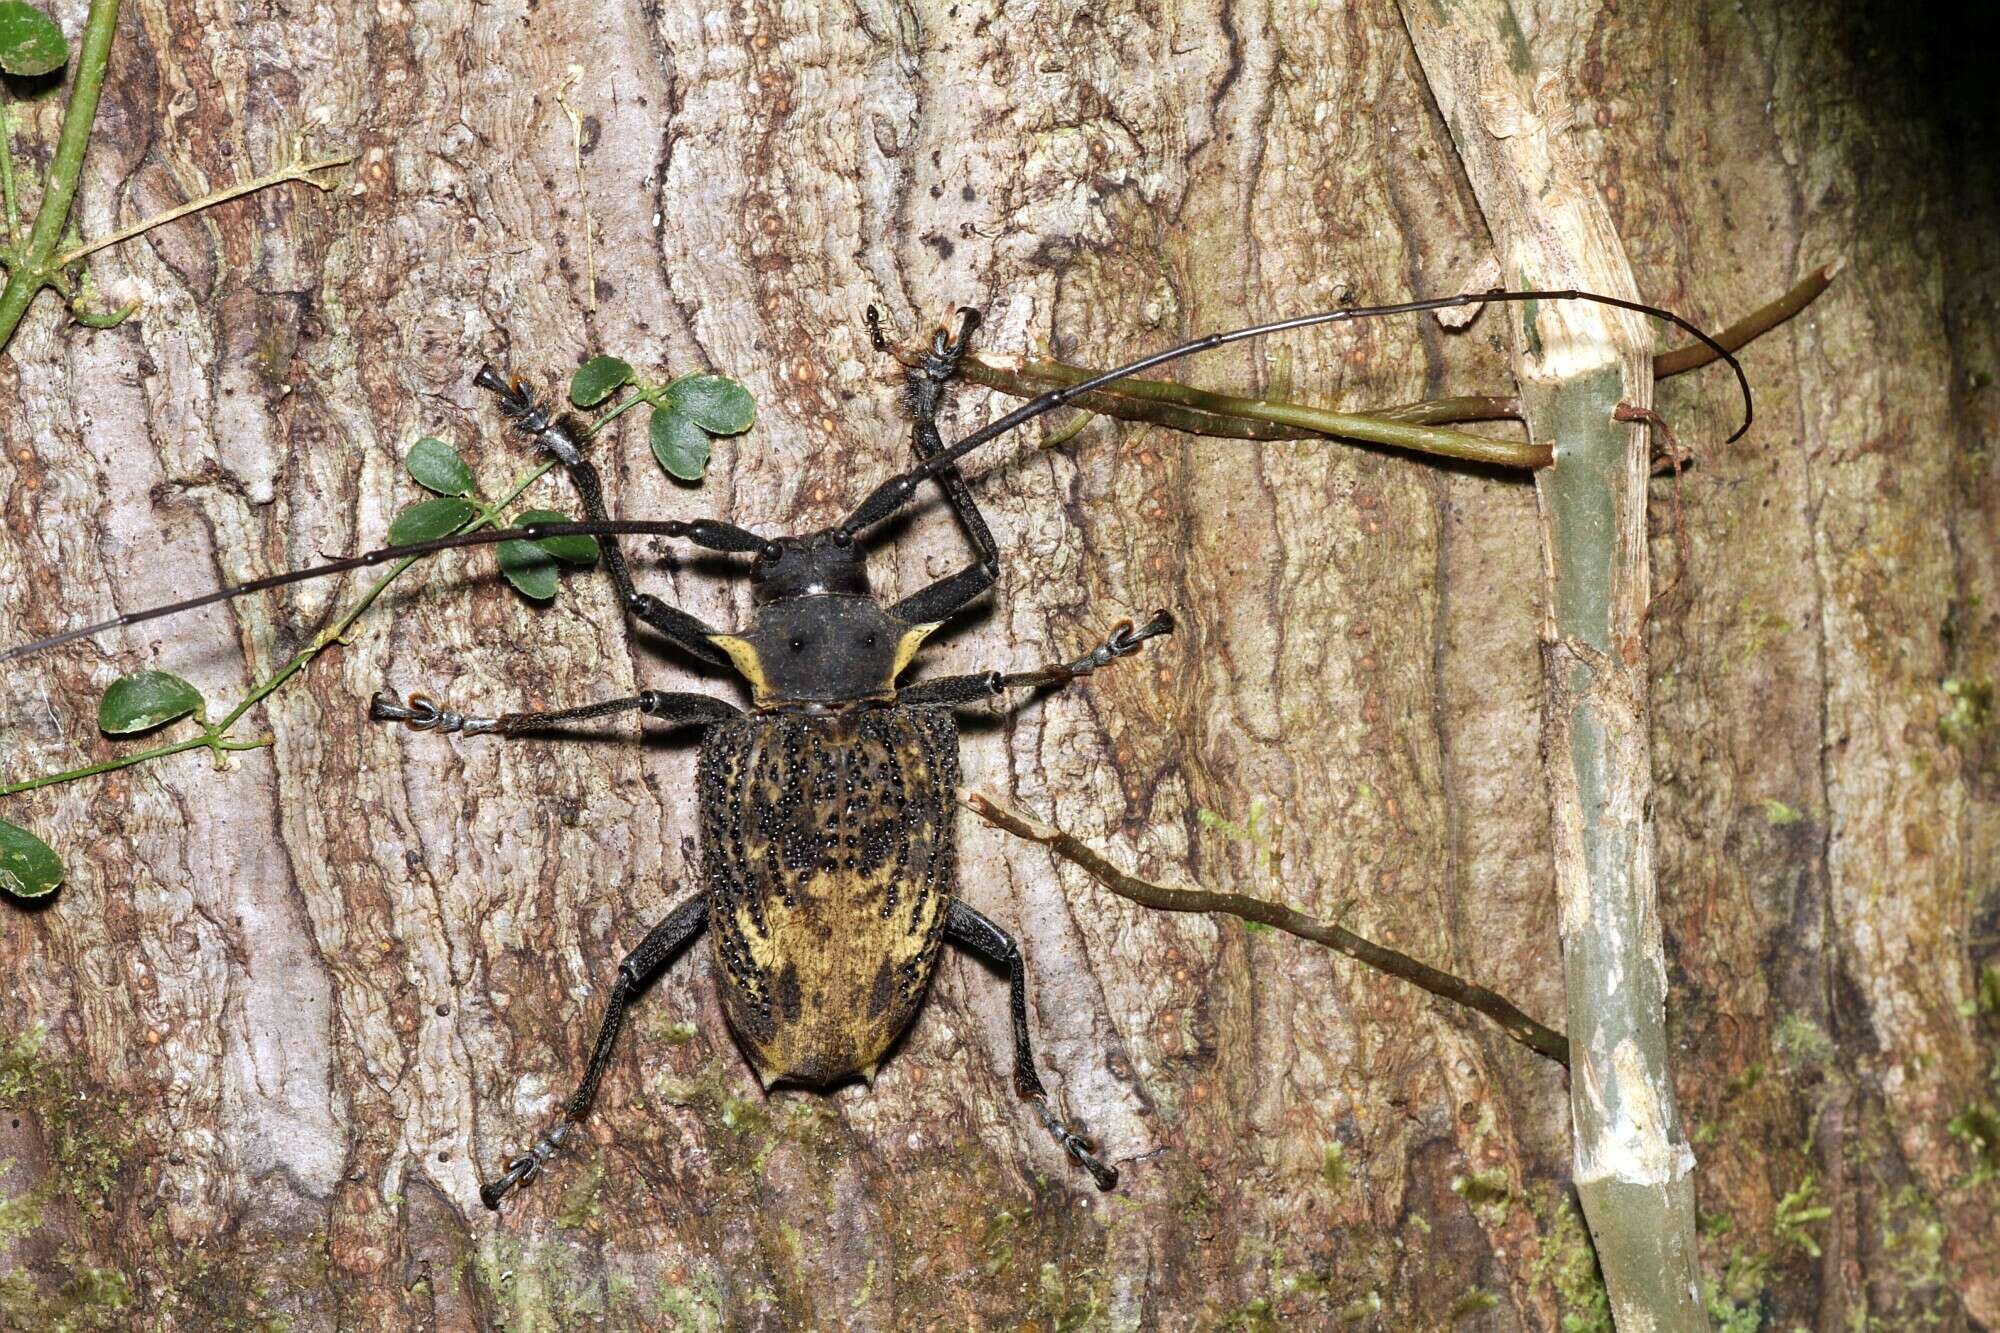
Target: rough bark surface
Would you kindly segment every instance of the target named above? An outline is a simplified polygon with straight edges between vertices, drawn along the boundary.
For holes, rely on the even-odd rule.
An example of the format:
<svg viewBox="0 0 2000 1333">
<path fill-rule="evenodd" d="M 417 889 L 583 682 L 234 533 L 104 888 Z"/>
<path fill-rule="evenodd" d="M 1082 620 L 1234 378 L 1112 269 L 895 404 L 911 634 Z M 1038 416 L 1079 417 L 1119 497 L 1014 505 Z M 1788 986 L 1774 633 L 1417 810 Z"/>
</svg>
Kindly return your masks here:
<svg viewBox="0 0 2000 1333">
<path fill-rule="evenodd" d="M 627 643 L 603 579 L 531 608 L 471 556 L 407 575 L 353 636 L 261 710 L 278 743 L 217 773 L 195 754 L 4 804 L 66 853 L 71 880 L 44 908 L 4 908 L 0 1325 L 388 1327 L 1552 1327 L 1601 1317 L 1570 1205 L 1567 1088 L 1558 1071 L 1418 993 L 1279 935 L 1141 911 L 968 818 L 962 894 L 1022 940 L 1044 1075 L 1125 1172 L 1117 1195 L 1091 1190 L 1011 1095 L 1003 980 L 948 957 L 924 1013 L 872 1088 L 763 1094 L 724 1030 L 704 950 L 647 992 L 582 1143 L 497 1219 L 477 1206 L 477 1177 L 526 1144 L 579 1074 L 613 968 L 689 879 L 691 747 L 421 737 L 361 720 L 378 687 L 495 709 L 724 682 Z M 1097 362 L 1262 316 L 1461 287 L 1492 248 L 1398 16 L 1390 6 L 1131 5 L 212 5 L 136 0 L 125 14 L 81 205 L 88 235 L 265 166 L 300 129 L 362 150 L 348 190 L 264 195 L 93 260 L 99 286 L 147 304 L 125 329 L 87 334 L 40 307 L 0 362 L 0 641 L 374 543 L 415 492 L 399 460 L 421 434 L 453 440 L 494 492 L 525 462 L 466 381 L 482 357 L 557 379 L 589 351 L 743 378 L 760 411 L 695 492 L 662 477 L 635 419 L 598 445 L 618 511 L 796 528 L 824 523 L 907 456 L 892 372 L 859 323 L 871 299 L 913 326 L 962 301 L 987 311 L 986 343 Z M 2000 745 L 1978 700 L 2000 670 L 1992 182 L 1953 168 L 1922 61 L 1834 9 L 1752 4 L 1666 18 L 1635 4 L 1529 37 L 1568 92 L 1643 294 L 1714 326 L 1838 255 L 1848 270 L 1809 315 L 1750 350 L 1761 424 L 1723 451 L 1736 403 L 1720 374 L 1667 386 L 1658 402 L 1703 461 L 1686 485 L 1692 592 L 1651 616 L 1655 840 L 1680 1098 L 1693 1134 L 1711 1300 L 1780 1328 L 2000 1322 L 1991 1075 L 1999 1016 L 1981 1006 L 1980 967 L 2000 964 Z M 925 653 L 932 673 L 1039 664 L 1156 605 L 1175 608 L 1182 632 L 1090 682 L 964 730 L 966 775 L 1155 877 L 1276 896 L 1504 991 L 1547 1022 L 1563 1012 L 1539 725 L 1539 552 L 1526 482 L 1327 444 L 1242 445 L 1095 423 L 1060 453 L 996 446 L 976 484 L 1009 561 L 996 597 Z M 112 754 L 92 710 L 115 675 L 157 665 L 230 700 L 304 642 L 355 589 L 312 584 L 7 667 L 4 781 Z M 1511 388 L 1500 328 L 1403 320 L 1215 354 L 1187 378 L 1352 406 Z M 877 586 L 906 592 L 964 560 L 947 512 L 931 502 L 881 550 Z M 710 560 L 645 558 L 646 585 L 719 624 L 748 608 Z M 59 101 L 22 106 L 21 151 L 45 155 Z M 1656 567 L 1675 559 L 1664 486 L 1656 490 Z M 960 426 L 995 410 L 966 390 Z"/>
</svg>

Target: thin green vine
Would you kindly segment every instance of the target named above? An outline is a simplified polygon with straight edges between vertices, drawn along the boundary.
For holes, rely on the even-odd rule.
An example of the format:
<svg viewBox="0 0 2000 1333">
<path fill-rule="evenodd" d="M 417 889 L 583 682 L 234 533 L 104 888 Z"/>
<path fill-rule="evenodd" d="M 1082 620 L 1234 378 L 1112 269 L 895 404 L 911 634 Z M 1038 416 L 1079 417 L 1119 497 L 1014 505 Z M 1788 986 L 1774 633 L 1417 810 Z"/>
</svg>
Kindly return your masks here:
<svg viewBox="0 0 2000 1333">
<path fill-rule="evenodd" d="M 114 758 L 0 785 L 0 797 L 22 794 L 206 748 L 221 769 L 228 754 L 272 746 L 272 734 L 242 740 L 231 733 L 247 712 L 286 684 L 329 647 L 344 642 L 384 591 L 422 557 L 408 557 L 393 564 L 330 624 L 214 722 L 209 719 L 206 702 L 194 685 L 164 671 L 141 671 L 121 677 L 107 689 L 99 705 L 98 728 L 109 735 L 136 735 L 192 716 L 199 733 Z M 659 386 L 638 378 L 624 361 L 598 356 L 577 372 L 568 392 L 574 405 L 606 407 L 584 432 L 590 440 L 629 410 L 648 403 L 654 408 L 652 435 L 657 445 L 662 417 L 681 417 L 674 429 L 683 436 L 690 427 L 702 435 L 697 462 L 685 451 L 659 460 L 673 475 L 699 479 L 708 456 L 708 436 L 747 430 L 755 414 L 749 394 L 734 380 L 715 375 L 690 375 Z M 404 466 L 414 481 L 438 497 L 407 507 L 390 526 L 390 541 L 399 544 L 488 528 L 557 463 L 548 460 L 517 477 L 499 498 L 487 502 L 476 495 L 472 469 L 442 440 L 426 437 L 409 449 Z M 556 537 L 537 542 L 509 541 L 495 548 L 502 575 L 523 595 L 542 602 L 555 596 L 559 566 L 594 564 L 599 551 L 593 538 Z M 30 831 L 0 819 L 0 890 L 19 898 L 37 897 L 60 885 L 64 872 L 58 855 Z M 568 521 L 565 514 L 531 509 L 510 518 L 510 524 Z M 629 388 L 631 395 L 613 405 L 613 396 Z"/>
<path fill-rule="evenodd" d="M 0 265 L 8 274 L 0 293 L 0 351 L 4 351 L 36 295 L 46 288 L 56 290 L 67 302 L 73 319 L 91 328 L 108 328 L 123 322 L 136 308 L 136 302 L 116 311 L 90 311 L 83 306 L 80 284 L 69 271 L 89 254 L 137 236 L 154 227 L 271 186 L 296 181 L 324 191 L 333 187 L 315 174 L 353 160 L 350 152 L 307 162 L 295 143 L 293 161 L 268 173 L 209 194 L 97 240 L 63 247 L 69 216 L 80 182 L 117 25 L 120 0 L 92 0 L 77 60 L 77 66 L 54 157 L 29 235 L 22 240 L 20 204 L 12 153 L 12 117 L 4 98 L 0 96 L 0 194 L 4 194 L 6 233 L 0 237 Z M 15 3 L 10 18 L 29 24 L 45 22 L 62 56 L 60 31 L 25 4 Z M 0 50 L 0 67 L 11 73 L 25 72 L 8 64 Z"/>
<path fill-rule="evenodd" d="M 345 639 L 361 615 L 378 599 L 383 591 L 421 557 L 411 557 L 395 563 L 366 589 L 353 605 L 269 677 L 258 683 L 218 721 L 204 724 L 202 734 L 115 758 L 0 786 L 0 797 L 15 795 L 113 771 L 205 747 L 213 750 L 220 768 L 223 753 L 263 748 L 272 745 L 274 738 L 267 734 L 251 741 L 229 740 L 229 733 L 248 710 L 272 694 L 330 646 Z M 501 498 L 477 509 L 476 515 L 452 530 L 471 532 L 490 526 L 493 519 L 554 465 L 552 461 L 534 468 L 517 480 Z"/>
</svg>

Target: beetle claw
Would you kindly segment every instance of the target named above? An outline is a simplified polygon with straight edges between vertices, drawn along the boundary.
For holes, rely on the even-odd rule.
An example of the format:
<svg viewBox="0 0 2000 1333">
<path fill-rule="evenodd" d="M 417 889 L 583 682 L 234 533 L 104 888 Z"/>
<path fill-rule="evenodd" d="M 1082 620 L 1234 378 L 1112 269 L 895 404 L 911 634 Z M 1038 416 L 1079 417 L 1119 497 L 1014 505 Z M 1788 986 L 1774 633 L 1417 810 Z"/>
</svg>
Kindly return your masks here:
<svg viewBox="0 0 2000 1333">
<path fill-rule="evenodd" d="M 501 1202 L 510 1192 L 532 1180 L 540 1171 L 542 1163 L 531 1154 L 524 1154 L 513 1159 L 501 1180 L 481 1185 L 480 1196 L 483 1204 L 490 1210 L 497 1210 Z"/>
<path fill-rule="evenodd" d="M 1045 1093 L 1030 1093 L 1029 1095 L 1045 1125 L 1074 1162 L 1089 1173 L 1101 1191 L 1109 1192 L 1116 1187 L 1119 1179 L 1118 1171 L 1097 1157 L 1091 1140 L 1070 1129 L 1057 1115 L 1049 1103 Z"/>
<path fill-rule="evenodd" d="M 469 734 L 492 729 L 493 719 L 468 717 L 454 710 L 444 708 L 427 696 L 417 693 L 409 694 L 406 704 L 397 704 L 392 696 L 378 692 L 371 698 L 370 719 L 380 721 L 401 721 L 412 730 L 448 733 L 464 731 Z"/>
<path fill-rule="evenodd" d="M 481 1185 L 480 1194 L 482 1202 L 487 1208 L 497 1210 L 501 1201 L 512 1191 L 533 1181 L 566 1137 L 572 1122 L 564 1119 L 542 1134 L 531 1149 L 512 1159 L 500 1180 Z"/>
<path fill-rule="evenodd" d="M 1118 1171 L 1098 1158 L 1092 1150 L 1093 1146 L 1089 1140 L 1065 1129 L 1061 1135 L 1063 1146 L 1073 1160 L 1090 1174 L 1100 1191 L 1109 1192 L 1117 1186 L 1119 1179 Z"/>
</svg>

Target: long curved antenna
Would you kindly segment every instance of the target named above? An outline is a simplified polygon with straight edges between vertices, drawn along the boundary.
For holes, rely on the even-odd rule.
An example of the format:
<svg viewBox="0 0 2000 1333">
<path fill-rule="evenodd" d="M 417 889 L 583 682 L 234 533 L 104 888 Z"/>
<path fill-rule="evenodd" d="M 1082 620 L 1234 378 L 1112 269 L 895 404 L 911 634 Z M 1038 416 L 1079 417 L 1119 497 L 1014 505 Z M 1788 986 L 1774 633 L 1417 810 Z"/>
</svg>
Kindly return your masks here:
<svg viewBox="0 0 2000 1333">
<path fill-rule="evenodd" d="M 1246 327 L 1177 345 L 1078 383 L 1040 395 L 926 460 L 923 464 L 880 485 L 835 531 L 836 538 L 848 540 L 898 509 L 922 482 L 945 470 L 978 445 L 1108 383 L 1202 351 L 1261 335 L 1366 318 L 1491 303 L 1578 299 L 1633 311 L 1669 321 L 1697 339 L 1734 370 L 1744 397 L 1744 422 L 1728 440 L 1738 439 L 1751 424 L 1753 408 L 1749 381 L 1733 353 L 1673 311 L 1580 290 L 1524 291 L 1495 290 L 1371 307 L 1352 307 Z M 0 663 L 112 630 L 215 604 L 251 593 L 450 549 L 563 536 L 651 535 L 688 540 L 712 550 L 753 553 L 772 549 L 772 542 L 731 524 L 702 520 L 619 520 L 532 524 L 380 548 L 329 563 L 226 586 L 209 593 L 73 629 L 0 652 Z"/>
<path fill-rule="evenodd" d="M 1538 301 L 1581 300 L 1636 312 L 1668 321 L 1697 339 L 1733 369 L 1743 395 L 1744 413 L 1741 425 L 1727 440 L 1732 443 L 1749 429 L 1754 411 L 1750 384 L 1737 358 L 1711 336 L 1678 314 L 1655 306 L 1577 289 L 1555 290 L 1496 290 L 1367 307 L 1352 307 L 1264 323 L 1204 337 L 1173 346 L 1078 383 L 1046 392 L 964 437 L 916 467 L 884 483 L 862 503 L 838 529 L 849 538 L 893 513 L 921 483 L 954 464 L 977 446 L 1099 387 L 1191 355 L 1254 337 L 1322 325 L 1397 314 L 1425 312 L 1479 304 Z"/>
<path fill-rule="evenodd" d="M 711 520 L 696 520 L 622 520 L 543 523 L 443 537 L 416 543 L 384 547 L 321 565 L 255 579 L 169 604 L 150 608 L 70 630 L 0 652 L 0 663 L 123 627 L 207 606 L 251 593 L 444 550 L 493 544 L 513 540 L 534 541 L 553 537 L 580 536 L 647 535 L 686 539 L 710 549 L 735 552 L 760 552 L 771 544 L 746 530 Z"/>
</svg>

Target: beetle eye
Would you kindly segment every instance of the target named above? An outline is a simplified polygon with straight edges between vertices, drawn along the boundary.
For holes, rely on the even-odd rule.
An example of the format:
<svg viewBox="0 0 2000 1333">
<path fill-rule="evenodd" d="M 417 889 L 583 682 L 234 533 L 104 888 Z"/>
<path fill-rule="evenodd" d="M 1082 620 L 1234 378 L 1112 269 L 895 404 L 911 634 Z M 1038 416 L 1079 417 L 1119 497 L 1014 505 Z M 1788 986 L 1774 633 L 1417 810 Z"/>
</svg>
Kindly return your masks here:
<svg viewBox="0 0 2000 1333">
<path fill-rule="evenodd" d="M 876 645 L 877 639 L 875 633 L 869 633 L 862 641 L 862 647 L 871 649 Z"/>
<path fill-rule="evenodd" d="M 806 641 L 802 638 L 795 637 L 790 642 L 790 648 L 794 653 L 803 651 Z"/>
</svg>

